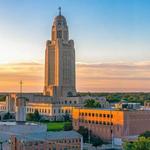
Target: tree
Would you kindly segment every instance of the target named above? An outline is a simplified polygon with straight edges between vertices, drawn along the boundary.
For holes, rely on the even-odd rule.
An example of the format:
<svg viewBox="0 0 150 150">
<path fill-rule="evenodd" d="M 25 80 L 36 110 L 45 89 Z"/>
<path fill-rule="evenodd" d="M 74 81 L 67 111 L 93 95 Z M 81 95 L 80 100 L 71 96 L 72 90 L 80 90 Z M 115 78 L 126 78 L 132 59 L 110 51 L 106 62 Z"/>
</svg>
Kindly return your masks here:
<svg viewBox="0 0 150 150">
<path fill-rule="evenodd" d="M 82 126 L 81 125 L 78 131 L 83 137 L 83 142 L 85 142 L 83 143 L 88 142 L 88 129 Z"/>
<path fill-rule="evenodd" d="M 39 110 L 34 110 L 36 111 L 32 114 L 33 113 L 28 113 L 27 116 L 27 121 L 38 121 L 36 122 L 40 121 L 41 117 L 38 111 Z"/>
<path fill-rule="evenodd" d="M 91 135 L 91 141 L 92 145 L 96 147 L 102 145 L 104 143 L 102 139 L 95 135 Z"/>
<path fill-rule="evenodd" d="M 139 137 L 137 141 L 133 142 L 126 142 L 123 147 L 124 147 L 124 150 L 150 150 L 150 138 L 140 137 Z"/>
<path fill-rule="evenodd" d="M 34 119 L 33 115 L 35 114 L 31 113 L 28 113 L 26 119 L 28 121 L 33 121 L 33 117 Z"/>
<path fill-rule="evenodd" d="M 12 116 L 8 111 L 3 117 L 4 120 L 12 119 Z"/>
<path fill-rule="evenodd" d="M 64 131 L 69 131 L 73 129 L 72 124 L 71 122 L 66 122 L 68 123 L 65 123 L 64 127 Z"/>
<path fill-rule="evenodd" d="M 142 134 L 140 134 L 140 137 L 150 138 L 150 131 L 146 131 Z"/>
<path fill-rule="evenodd" d="M 89 99 L 85 101 L 85 106 L 84 104 L 85 107 L 94 108 L 100 108 L 101 106 L 100 102 L 98 102 L 94 99 Z"/>
<path fill-rule="evenodd" d="M 33 118 L 35 122 L 36 121 L 40 121 L 41 117 L 38 111 L 39 110 L 35 110 L 33 117 L 35 118 Z"/>
<path fill-rule="evenodd" d="M 64 121 L 70 121 L 71 120 L 69 114 L 66 113 L 64 116 Z"/>
</svg>

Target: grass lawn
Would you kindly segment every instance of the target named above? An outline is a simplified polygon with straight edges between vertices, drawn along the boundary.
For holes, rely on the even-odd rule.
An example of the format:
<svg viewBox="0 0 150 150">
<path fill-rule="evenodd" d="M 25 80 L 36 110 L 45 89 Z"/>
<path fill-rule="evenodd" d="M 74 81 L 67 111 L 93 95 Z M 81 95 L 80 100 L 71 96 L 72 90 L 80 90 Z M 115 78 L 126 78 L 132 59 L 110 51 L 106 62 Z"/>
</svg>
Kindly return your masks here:
<svg viewBox="0 0 150 150">
<path fill-rule="evenodd" d="M 59 131 L 64 130 L 64 125 L 69 124 L 71 124 L 71 122 L 50 122 L 46 123 L 43 124 L 47 124 L 47 127 L 48 131 Z"/>
</svg>

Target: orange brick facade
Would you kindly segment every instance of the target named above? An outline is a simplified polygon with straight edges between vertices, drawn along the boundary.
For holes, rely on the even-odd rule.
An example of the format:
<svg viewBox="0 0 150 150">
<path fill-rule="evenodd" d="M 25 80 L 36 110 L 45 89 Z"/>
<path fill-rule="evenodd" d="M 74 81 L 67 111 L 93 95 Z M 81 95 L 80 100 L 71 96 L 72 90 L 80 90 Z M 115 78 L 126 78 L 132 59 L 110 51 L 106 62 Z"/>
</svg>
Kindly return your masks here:
<svg viewBox="0 0 150 150">
<path fill-rule="evenodd" d="M 80 109 L 77 108 L 73 110 L 73 126 L 75 130 L 78 130 L 80 126 L 83 126 L 87 128 L 94 134 L 100 137 L 105 140 L 111 140 L 113 136 L 114 137 L 119 138 L 126 136 L 133 135 L 137 135 L 142 133 L 145 131 L 150 130 L 150 111 L 135 110 L 131 111 L 124 111 L 114 110 L 92 109 L 88 109 L 84 108 Z"/>
</svg>

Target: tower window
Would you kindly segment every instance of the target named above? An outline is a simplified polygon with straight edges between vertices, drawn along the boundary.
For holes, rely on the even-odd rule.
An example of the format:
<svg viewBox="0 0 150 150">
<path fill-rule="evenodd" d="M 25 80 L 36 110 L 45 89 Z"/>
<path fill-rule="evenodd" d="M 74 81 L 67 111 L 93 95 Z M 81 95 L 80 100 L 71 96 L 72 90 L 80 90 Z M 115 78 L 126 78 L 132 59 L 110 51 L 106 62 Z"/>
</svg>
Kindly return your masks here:
<svg viewBox="0 0 150 150">
<path fill-rule="evenodd" d="M 57 38 L 62 38 L 62 31 L 57 31 Z"/>
</svg>

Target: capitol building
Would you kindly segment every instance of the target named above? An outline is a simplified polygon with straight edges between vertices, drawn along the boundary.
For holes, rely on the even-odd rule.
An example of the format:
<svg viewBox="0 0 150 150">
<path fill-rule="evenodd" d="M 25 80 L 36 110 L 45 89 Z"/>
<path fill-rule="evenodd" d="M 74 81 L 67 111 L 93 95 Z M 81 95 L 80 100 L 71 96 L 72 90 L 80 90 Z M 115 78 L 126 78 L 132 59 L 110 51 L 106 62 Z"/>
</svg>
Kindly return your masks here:
<svg viewBox="0 0 150 150">
<path fill-rule="evenodd" d="M 43 116 L 51 120 L 62 120 L 64 116 L 66 114 L 70 116 L 72 115 L 72 110 L 76 107 L 81 107 L 84 105 L 84 101 L 90 97 L 78 97 L 76 94 L 76 86 L 75 81 L 76 83 L 75 60 L 75 54 L 74 41 L 69 39 L 69 32 L 67 23 L 66 19 L 61 13 L 61 9 L 59 9 L 59 14 L 54 19 L 51 32 L 51 40 L 47 40 L 46 44 L 45 55 L 45 78 L 44 89 L 43 94 L 27 93 L 21 93 L 22 97 L 24 97 L 27 99 L 26 106 L 26 113 L 34 113 L 36 109 Z M 20 93 L 11 93 L 6 96 L 6 101 L 4 102 L 0 102 L 0 111 L 14 113 L 16 112 L 16 103 L 17 99 L 20 95 Z"/>
<path fill-rule="evenodd" d="M 74 42 L 73 40 L 69 40 L 69 33 L 66 19 L 65 17 L 61 15 L 61 10 L 59 10 L 59 15 L 55 17 L 52 28 L 51 35 L 51 42 L 49 39 L 46 43 L 45 60 L 45 81 L 44 94 L 46 95 L 59 97 L 76 96 L 75 77 L 75 55 Z"/>
</svg>

